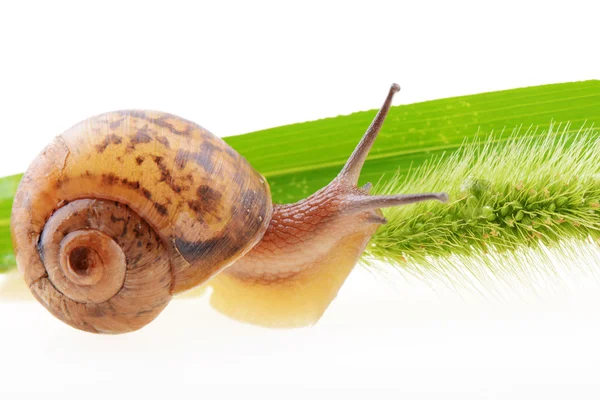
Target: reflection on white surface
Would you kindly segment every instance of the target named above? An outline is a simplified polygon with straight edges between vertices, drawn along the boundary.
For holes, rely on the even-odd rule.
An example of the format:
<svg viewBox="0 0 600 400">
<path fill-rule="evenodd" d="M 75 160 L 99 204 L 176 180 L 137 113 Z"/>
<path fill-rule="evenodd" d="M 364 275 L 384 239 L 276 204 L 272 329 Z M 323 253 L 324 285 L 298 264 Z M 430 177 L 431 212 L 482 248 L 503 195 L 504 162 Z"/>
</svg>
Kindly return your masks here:
<svg viewBox="0 0 600 400">
<path fill-rule="evenodd" d="M 354 272 L 322 320 L 315 327 L 292 330 L 270 330 L 246 325 L 230 320 L 211 309 L 204 298 L 173 301 L 158 319 L 139 332 L 117 336 L 94 335 L 76 331 L 55 319 L 35 302 L 5 302 L 0 305 L 3 350 L 0 376 L 12 378 L 2 382 L 2 390 L 46 393 L 85 392 L 94 387 L 92 396 L 104 397 L 118 387 L 121 395 L 143 393 L 222 395 L 240 395 L 254 388 L 269 396 L 287 395 L 303 397 L 316 391 L 321 394 L 351 394 L 418 393 L 465 395 L 510 392 L 535 395 L 543 384 L 542 393 L 561 394 L 600 389 L 597 377 L 600 348 L 596 345 L 600 332 L 600 319 L 597 309 L 600 299 L 599 285 L 593 280 L 582 276 L 575 277 L 560 289 L 554 288 L 526 298 L 508 295 L 503 301 L 455 293 L 443 288 L 431 288 L 411 279 L 378 280 L 366 271 L 358 269 Z"/>
</svg>

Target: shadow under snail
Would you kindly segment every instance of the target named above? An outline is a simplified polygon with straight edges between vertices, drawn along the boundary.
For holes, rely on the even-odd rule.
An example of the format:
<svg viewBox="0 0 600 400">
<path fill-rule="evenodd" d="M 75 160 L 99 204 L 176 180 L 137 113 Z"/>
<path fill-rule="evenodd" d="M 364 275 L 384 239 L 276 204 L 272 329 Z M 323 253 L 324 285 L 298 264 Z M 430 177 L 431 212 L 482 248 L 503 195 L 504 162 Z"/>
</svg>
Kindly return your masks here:
<svg viewBox="0 0 600 400">
<path fill-rule="evenodd" d="M 129 110 L 107 113 L 84 120 L 59 136 L 34 160 L 21 181 L 12 210 L 11 230 L 19 269 L 32 293 L 53 315 L 75 328 L 96 333 L 122 333 L 137 330 L 152 321 L 165 307 L 173 296 L 211 280 L 213 306 L 231 317 L 247 322 L 274 327 L 293 327 L 313 324 L 320 318 L 361 256 L 370 238 L 385 220 L 379 209 L 427 200 L 448 201 L 445 193 L 380 196 L 369 196 L 370 184 L 357 188 L 358 178 L 366 157 L 382 125 L 399 86 L 394 84 L 376 117 L 338 176 L 324 188 L 295 204 L 273 205 L 267 181 L 242 157 L 223 141 L 195 123 L 162 112 Z"/>
</svg>

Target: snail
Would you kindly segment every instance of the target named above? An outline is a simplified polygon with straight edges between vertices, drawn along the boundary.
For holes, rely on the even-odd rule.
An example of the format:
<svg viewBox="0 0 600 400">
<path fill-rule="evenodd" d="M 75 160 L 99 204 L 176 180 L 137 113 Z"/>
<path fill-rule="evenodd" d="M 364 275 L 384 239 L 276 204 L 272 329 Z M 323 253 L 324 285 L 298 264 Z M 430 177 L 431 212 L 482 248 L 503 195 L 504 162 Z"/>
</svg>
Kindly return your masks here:
<svg viewBox="0 0 600 400">
<path fill-rule="evenodd" d="M 11 230 L 18 267 L 34 297 L 56 317 L 77 329 L 95 333 L 123 333 L 137 330 L 154 320 L 175 295 L 207 283 L 213 288 L 211 303 L 217 309 L 238 320 L 270 327 L 293 327 L 313 324 L 320 318 L 361 256 L 370 238 L 385 220 L 380 209 L 428 200 L 448 201 L 447 193 L 376 196 L 369 195 L 371 185 L 356 187 L 366 157 L 384 121 L 399 85 L 393 84 L 382 107 L 338 176 L 316 193 L 294 204 L 272 204 L 268 182 L 247 161 L 223 141 L 195 123 L 167 113 L 133 110 L 106 113 L 83 121 L 54 139 L 30 165 L 20 184 L 14 200 L 11 221 Z"/>
</svg>

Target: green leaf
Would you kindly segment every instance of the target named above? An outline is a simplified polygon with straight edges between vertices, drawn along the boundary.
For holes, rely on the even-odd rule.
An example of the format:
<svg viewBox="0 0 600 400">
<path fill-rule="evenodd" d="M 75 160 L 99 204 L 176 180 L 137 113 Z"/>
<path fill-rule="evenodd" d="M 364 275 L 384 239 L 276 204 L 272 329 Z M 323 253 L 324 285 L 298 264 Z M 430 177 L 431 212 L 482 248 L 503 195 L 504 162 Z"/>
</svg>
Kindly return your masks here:
<svg viewBox="0 0 600 400">
<path fill-rule="evenodd" d="M 10 235 L 10 216 L 14 195 L 22 175 L 16 175 L 0 179 L 0 273 L 13 269 L 16 264 L 13 252 L 12 243 Z"/>
<path fill-rule="evenodd" d="M 451 98 L 395 107 L 391 109 L 381 132 L 371 151 L 361 175 L 361 183 L 379 181 L 383 174 L 393 175 L 398 170 L 405 172 L 412 166 L 420 166 L 426 159 L 458 150 L 465 140 L 479 135 L 506 130 L 510 133 L 516 127 L 523 126 L 523 133 L 531 126 L 538 126 L 539 135 L 550 126 L 551 121 L 569 122 L 576 131 L 587 119 L 588 125 L 600 121 L 600 81 L 581 82 L 547 85 Z M 282 203 L 292 202 L 307 196 L 326 184 L 337 174 L 369 125 L 378 110 L 372 110 L 338 117 L 280 127 L 227 138 L 226 141 L 248 159 L 269 181 L 275 202 Z"/>
<path fill-rule="evenodd" d="M 529 127 L 540 127 L 530 135 L 540 135 L 551 126 L 552 121 L 570 122 L 574 132 L 586 122 L 588 126 L 600 122 L 600 80 L 539 86 L 451 98 L 395 107 L 391 109 L 382 131 L 371 152 L 361 176 L 361 182 L 378 182 L 385 176 L 391 178 L 397 173 L 404 174 L 412 167 L 421 166 L 427 160 L 457 151 L 466 140 L 494 132 L 510 131 L 521 126 L 523 134 Z M 269 129 L 224 139 L 269 180 L 275 203 L 292 202 L 309 195 L 329 182 L 339 171 L 375 115 L 376 110 Z M 9 225 L 12 200 L 20 175 L 0 179 L 0 273 L 14 267 L 14 258 L 11 245 Z"/>
</svg>

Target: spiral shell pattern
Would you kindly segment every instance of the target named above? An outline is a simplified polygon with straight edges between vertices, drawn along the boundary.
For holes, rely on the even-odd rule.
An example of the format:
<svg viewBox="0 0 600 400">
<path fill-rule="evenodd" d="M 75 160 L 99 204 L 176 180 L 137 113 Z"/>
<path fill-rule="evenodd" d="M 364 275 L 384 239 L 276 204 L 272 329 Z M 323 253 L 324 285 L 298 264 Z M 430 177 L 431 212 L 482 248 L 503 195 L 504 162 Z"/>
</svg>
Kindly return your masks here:
<svg viewBox="0 0 600 400">
<path fill-rule="evenodd" d="M 35 297 L 57 317 L 76 328 L 93 332 L 118 333 L 139 329 L 157 316 L 173 295 L 201 284 L 244 255 L 260 240 L 268 225 L 272 210 L 269 188 L 264 178 L 253 169 L 247 161 L 220 139 L 196 124 L 170 114 L 147 111 L 122 111 L 100 115 L 81 122 L 58 137 L 38 156 L 25 174 L 15 198 L 11 226 L 18 266 Z"/>
</svg>

